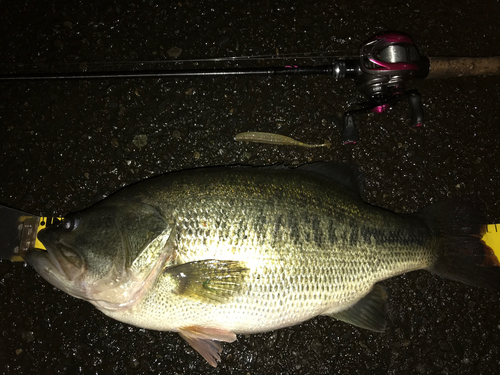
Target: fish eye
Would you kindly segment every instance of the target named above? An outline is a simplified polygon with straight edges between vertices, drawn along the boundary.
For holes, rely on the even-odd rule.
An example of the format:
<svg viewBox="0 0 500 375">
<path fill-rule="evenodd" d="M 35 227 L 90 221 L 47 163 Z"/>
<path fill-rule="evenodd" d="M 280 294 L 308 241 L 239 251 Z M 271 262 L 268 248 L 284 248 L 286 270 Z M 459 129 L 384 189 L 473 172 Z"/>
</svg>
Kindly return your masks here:
<svg viewBox="0 0 500 375">
<path fill-rule="evenodd" d="M 68 217 L 64 219 L 63 225 L 62 225 L 65 230 L 69 232 L 72 231 L 78 227 L 80 221 L 78 218 L 74 217 Z"/>
</svg>

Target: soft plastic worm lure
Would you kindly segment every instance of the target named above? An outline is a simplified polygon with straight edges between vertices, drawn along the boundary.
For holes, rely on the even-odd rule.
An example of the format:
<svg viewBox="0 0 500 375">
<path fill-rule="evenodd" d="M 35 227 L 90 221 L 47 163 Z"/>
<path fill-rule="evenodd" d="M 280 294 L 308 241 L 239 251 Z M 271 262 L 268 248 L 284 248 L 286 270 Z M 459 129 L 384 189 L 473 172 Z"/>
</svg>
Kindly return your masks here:
<svg viewBox="0 0 500 375">
<path fill-rule="evenodd" d="M 280 145 L 287 145 L 304 147 L 308 148 L 325 147 L 330 148 L 331 144 L 329 141 L 325 141 L 325 143 L 321 144 L 307 144 L 294 139 L 290 137 L 278 134 L 273 133 L 261 132 L 243 132 L 245 133 L 240 133 L 235 136 L 235 141 L 245 142 L 249 142 L 269 144 Z"/>
</svg>

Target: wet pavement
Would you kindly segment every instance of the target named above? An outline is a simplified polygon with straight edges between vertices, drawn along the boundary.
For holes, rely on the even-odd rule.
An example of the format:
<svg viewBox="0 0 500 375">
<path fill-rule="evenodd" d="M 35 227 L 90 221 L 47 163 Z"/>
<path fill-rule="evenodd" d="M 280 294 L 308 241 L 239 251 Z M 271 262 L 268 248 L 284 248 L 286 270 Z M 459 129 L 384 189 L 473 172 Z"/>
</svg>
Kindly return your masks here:
<svg viewBox="0 0 500 375">
<path fill-rule="evenodd" d="M 0 203 L 34 213 L 63 214 L 88 207 L 92 202 L 134 182 L 166 172 L 194 167 L 235 164 L 263 165 L 284 162 L 295 164 L 320 160 L 348 162 L 359 166 L 366 176 L 366 201 L 399 212 L 411 212 L 448 197 L 474 193 L 484 201 L 489 223 L 500 223 L 500 136 L 500 77 L 470 77 L 409 83 L 422 93 L 427 124 L 421 129 L 410 129 L 408 106 L 403 102 L 386 114 L 359 117 L 361 143 L 345 146 L 340 145 L 340 128 L 335 118 L 361 98 L 352 82 L 320 77 L 249 77 L 170 79 L 141 79 L 35 82 L 1 82 L 0 119 L 1 138 L 0 175 Z M 0 261 L 0 373 L 7 374 L 150 374 L 228 374 L 326 374 L 333 373 L 500 374 L 500 294 L 447 281 L 421 270 L 383 282 L 390 294 L 389 328 L 383 333 L 372 333 L 322 316 L 294 327 L 250 336 L 239 336 L 237 342 L 223 345 L 222 363 L 214 370 L 176 334 L 139 329 L 109 319 L 86 302 L 74 299 L 52 287 L 25 264 Z M 425 56 L 500 56 L 500 2 L 436 1 L 377 2 L 219 1 L 174 1 L 162 6 L 153 1 L 103 1 L 97 2 L 38 1 L 2 3 L 0 49 L 2 57 L 0 73 L 90 69 L 233 67 L 233 63 L 172 64 L 172 47 L 183 49 L 176 60 L 236 56 L 337 52 L 351 55 L 367 37 L 385 30 L 399 30 L 412 36 Z M 332 148 L 311 149 L 295 147 L 236 143 L 233 136 L 244 131 L 272 131 L 311 143 L 333 142 Z M 263 63 L 241 61 L 238 67 Z"/>
</svg>

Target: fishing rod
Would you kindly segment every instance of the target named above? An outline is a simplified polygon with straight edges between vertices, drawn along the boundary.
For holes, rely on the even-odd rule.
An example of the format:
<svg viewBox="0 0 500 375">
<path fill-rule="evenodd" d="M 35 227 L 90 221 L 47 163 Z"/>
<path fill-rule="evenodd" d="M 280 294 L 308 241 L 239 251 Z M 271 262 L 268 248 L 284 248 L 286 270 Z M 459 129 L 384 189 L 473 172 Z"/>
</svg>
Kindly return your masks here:
<svg viewBox="0 0 500 375">
<path fill-rule="evenodd" d="M 441 78 L 480 75 L 500 75 L 500 57 L 475 58 L 471 57 L 429 57 L 421 56 L 412 38 L 404 34 L 395 32 L 385 32 L 368 39 L 361 47 L 358 58 L 339 58 L 326 65 L 308 66 L 289 65 L 281 67 L 272 67 L 204 69 L 155 70 L 89 72 L 26 74 L 0 74 L 0 81 L 65 80 L 143 78 L 219 77 L 224 76 L 272 76 L 295 75 L 324 75 L 332 77 L 337 80 L 344 79 L 353 79 L 357 88 L 366 98 L 365 102 L 356 104 L 354 108 L 344 113 L 342 121 L 343 127 L 341 140 L 343 144 L 358 143 L 359 137 L 355 124 L 355 115 L 368 112 L 382 113 L 403 100 L 408 99 L 411 113 L 410 126 L 416 128 L 421 127 L 424 123 L 421 94 L 416 90 L 405 90 L 405 84 L 411 79 Z"/>
</svg>

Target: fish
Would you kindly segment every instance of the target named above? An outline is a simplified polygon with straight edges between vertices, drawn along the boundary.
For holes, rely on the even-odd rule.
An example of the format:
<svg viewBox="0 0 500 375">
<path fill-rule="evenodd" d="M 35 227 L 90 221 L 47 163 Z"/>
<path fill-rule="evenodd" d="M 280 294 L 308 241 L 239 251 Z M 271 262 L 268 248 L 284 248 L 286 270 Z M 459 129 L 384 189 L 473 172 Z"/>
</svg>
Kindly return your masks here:
<svg viewBox="0 0 500 375">
<path fill-rule="evenodd" d="M 177 332 L 215 368 L 221 360 L 222 349 L 220 342 L 233 342 L 239 334 L 254 334 L 299 324 L 322 314 L 376 332 L 383 332 L 387 326 L 388 294 L 381 281 L 411 271 L 423 269 L 455 281 L 496 290 L 500 289 L 500 270 L 498 258 L 480 238 L 485 229 L 480 200 L 473 197 L 459 197 L 437 203 L 412 214 L 400 214 L 366 203 L 363 199 L 363 176 L 353 167 L 334 163 L 318 162 L 293 168 L 282 165 L 267 167 L 214 167 L 172 172 L 127 187 L 84 210 L 66 215 L 61 222 L 43 229 L 38 236 L 48 251 L 30 250 L 24 258 L 46 281 L 72 296 L 89 302 L 106 315 L 124 323 L 152 330 Z"/>
<path fill-rule="evenodd" d="M 282 145 L 287 145 L 298 146 L 308 148 L 312 148 L 325 147 L 330 148 L 332 144 L 328 141 L 326 141 L 322 144 L 307 144 L 294 139 L 290 137 L 278 134 L 273 133 L 261 132 L 244 132 L 236 135 L 234 140 L 241 142 L 248 142 L 269 144 Z"/>
</svg>

